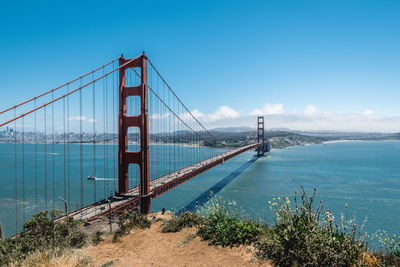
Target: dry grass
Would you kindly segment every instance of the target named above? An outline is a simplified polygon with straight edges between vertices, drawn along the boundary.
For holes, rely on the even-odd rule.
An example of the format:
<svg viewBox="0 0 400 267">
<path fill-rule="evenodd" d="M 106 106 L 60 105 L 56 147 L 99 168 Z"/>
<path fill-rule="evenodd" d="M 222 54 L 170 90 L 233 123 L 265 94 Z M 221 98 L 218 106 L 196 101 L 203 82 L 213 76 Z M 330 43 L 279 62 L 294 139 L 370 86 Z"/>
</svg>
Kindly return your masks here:
<svg viewBox="0 0 400 267">
<path fill-rule="evenodd" d="M 372 267 L 381 266 L 381 264 L 380 259 L 376 256 L 370 253 L 367 252 L 363 254 L 362 258 L 362 262 L 367 266 Z"/>
<path fill-rule="evenodd" d="M 92 259 L 86 255 L 84 249 L 79 249 L 75 250 L 56 250 L 40 252 L 37 252 L 30 255 L 22 262 L 15 262 L 10 265 L 12 267 L 39 267 L 62 266 L 64 267 L 91 266 L 89 265 L 92 261 Z"/>
</svg>

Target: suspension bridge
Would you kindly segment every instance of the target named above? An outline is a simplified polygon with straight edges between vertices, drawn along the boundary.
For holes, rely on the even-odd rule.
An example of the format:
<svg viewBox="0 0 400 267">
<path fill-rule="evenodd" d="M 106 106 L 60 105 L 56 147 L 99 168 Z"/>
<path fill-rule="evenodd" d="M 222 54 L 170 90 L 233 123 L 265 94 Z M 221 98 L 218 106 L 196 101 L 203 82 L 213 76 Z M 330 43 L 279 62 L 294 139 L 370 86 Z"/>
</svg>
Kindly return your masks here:
<svg viewBox="0 0 400 267">
<path fill-rule="evenodd" d="M 27 221 L 32 214 L 42 210 L 60 208 L 64 202 L 68 211 L 66 215 L 81 219 L 88 219 L 95 216 L 104 215 L 115 218 L 128 211 L 136 210 L 149 214 L 152 200 L 198 175 L 246 151 L 253 150 L 261 157 L 268 148 L 268 142 L 264 137 L 264 117 L 257 117 L 257 132 L 254 137 L 244 141 L 241 147 L 230 149 L 225 148 L 224 143 L 205 127 L 174 92 L 154 65 L 144 53 L 137 58 L 127 59 L 122 56 L 73 80 L 14 106 L 0 111 L 0 140 L 3 152 L 0 159 L 7 164 L 0 164 L 2 185 L 5 189 L 4 213 L 0 213 L 1 221 L 13 220 L 15 224 L 15 234 L 19 232 L 23 223 Z"/>
</svg>

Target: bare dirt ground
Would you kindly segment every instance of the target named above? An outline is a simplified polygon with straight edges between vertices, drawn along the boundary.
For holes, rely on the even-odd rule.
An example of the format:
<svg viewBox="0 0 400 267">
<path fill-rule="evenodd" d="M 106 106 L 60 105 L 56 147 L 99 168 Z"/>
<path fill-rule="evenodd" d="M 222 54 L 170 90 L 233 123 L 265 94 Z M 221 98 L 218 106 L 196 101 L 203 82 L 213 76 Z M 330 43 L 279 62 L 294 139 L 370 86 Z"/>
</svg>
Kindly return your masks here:
<svg viewBox="0 0 400 267">
<path fill-rule="evenodd" d="M 162 222 L 156 220 L 152 225 L 150 229 L 142 230 L 133 230 L 130 235 L 123 237 L 118 242 L 112 242 L 110 235 L 106 236 L 104 240 L 97 245 L 73 251 L 54 258 L 44 253 L 40 253 L 33 255 L 26 260 L 21 266 L 64 266 L 68 267 L 99 266 L 166 266 L 227 266 L 231 267 L 238 266 L 259 266 L 272 267 L 273 265 L 266 262 L 258 261 L 254 256 L 251 246 L 245 246 L 229 248 L 213 246 L 209 246 L 207 241 L 202 241 L 195 233 L 198 231 L 194 228 L 188 228 L 176 233 L 161 233 L 161 226 Z M 168 212 L 162 216 L 160 213 L 150 215 L 148 219 L 169 219 L 172 214 Z M 107 230 L 109 226 L 103 222 L 96 225 L 95 229 Z M 91 227 L 88 227 L 87 231 L 92 231 Z"/>
<path fill-rule="evenodd" d="M 128 236 L 121 238 L 118 242 L 114 243 L 108 240 L 103 241 L 98 245 L 87 249 L 85 254 L 92 259 L 91 265 L 99 266 L 107 262 L 114 261 L 113 266 L 272 266 L 265 262 L 256 262 L 250 247 L 244 247 L 226 248 L 211 246 L 206 242 L 195 236 L 196 229 L 184 229 L 180 232 L 176 233 L 161 233 L 161 222 L 155 222 L 150 229 L 134 232 Z"/>
</svg>

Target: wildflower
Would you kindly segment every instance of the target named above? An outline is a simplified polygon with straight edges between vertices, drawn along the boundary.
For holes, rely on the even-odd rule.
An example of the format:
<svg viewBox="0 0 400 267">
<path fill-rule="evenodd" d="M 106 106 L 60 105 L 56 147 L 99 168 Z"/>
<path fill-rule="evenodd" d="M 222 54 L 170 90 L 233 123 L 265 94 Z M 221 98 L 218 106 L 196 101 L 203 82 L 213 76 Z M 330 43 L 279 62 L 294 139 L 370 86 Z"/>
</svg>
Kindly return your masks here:
<svg viewBox="0 0 400 267">
<path fill-rule="evenodd" d="M 328 211 L 327 209 L 326 214 L 326 219 L 330 224 L 333 223 L 334 219 L 334 217 L 329 209 Z"/>
</svg>

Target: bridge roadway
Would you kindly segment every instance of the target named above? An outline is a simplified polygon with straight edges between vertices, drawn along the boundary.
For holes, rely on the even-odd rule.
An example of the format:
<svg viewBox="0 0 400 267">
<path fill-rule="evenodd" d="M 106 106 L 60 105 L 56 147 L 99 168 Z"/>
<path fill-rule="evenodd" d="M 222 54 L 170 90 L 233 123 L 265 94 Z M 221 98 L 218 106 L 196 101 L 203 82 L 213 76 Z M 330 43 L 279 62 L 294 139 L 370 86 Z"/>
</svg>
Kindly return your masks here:
<svg viewBox="0 0 400 267">
<path fill-rule="evenodd" d="M 155 179 L 150 182 L 150 198 L 153 199 L 174 188 L 192 178 L 211 168 L 223 163 L 225 161 L 242 153 L 262 145 L 262 143 L 256 143 L 228 151 L 211 158 L 202 161 L 161 177 Z M 139 187 L 134 187 L 126 193 L 122 195 L 116 195 L 112 197 L 84 207 L 68 214 L 68 216 L 71 216 L 75 219 L 89 220 L 98 216 L 103 216 L 108 215 L 111 213 L 114 218 L 119 216 L 119 214 L 136 209 L 140 200 Z M 55 221 L 64 220 L 64 216 Z"/>
</svg>

